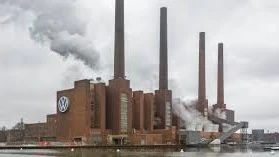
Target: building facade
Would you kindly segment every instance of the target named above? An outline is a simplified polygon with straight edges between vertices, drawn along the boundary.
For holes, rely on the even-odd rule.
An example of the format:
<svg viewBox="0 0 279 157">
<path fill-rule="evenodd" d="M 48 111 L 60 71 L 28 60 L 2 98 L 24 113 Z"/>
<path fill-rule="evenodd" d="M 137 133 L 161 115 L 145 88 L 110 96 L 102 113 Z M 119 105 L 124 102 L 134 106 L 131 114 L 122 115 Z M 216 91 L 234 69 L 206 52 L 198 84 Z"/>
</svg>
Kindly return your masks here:
<svg viewBox="0 0 279 157">
<path fill-rule="evenodd" d="M 265 138 L 264 129 L 255 129 L 253 130 L 252 131 L 252 141 L 257 142 L 261 142 L 265 141 L 264 136 Z"/>
<path fill-rule="evenodd" d="M 24 141 L 28 143 L 33 142 L 52 142 L 56 141 L 56 120 L 56 114 L 51 114 L 53 115 L 47 115 L 47 120 L 45 123 L 41 123 L 25 124 L 24 135 Z"/>
<path fill-rule="evenodd" d="M 132 140 L 138 140 L 138 136 L 150 139 L 153 135 L 157 144 L 171 142 L 175 141 L 175 136 L 171 133 L 173 128 L 172 126 L 167 129 L 154 130 L 154 106 L 155 98 L 153 93 L 143 93 L 143 91 L 132 91 L 129 87 L 128 81 L 124 80 L 111 80 L 110 84 L 107 86 L 103 83 L 98 83 L 87 80 L 79 80 L 81 81 L 76 81 L 73 89 L 63 90 L 57 92 L 57 112 L 55 118 L 56 139 L 60 142 L 80 142 L 86 144 L 121 144 L 136 143 Z M 158 137 L 162 136 L 161 141 Z M 147 144 L 151 142 L 143 142 Z"/>
</svg>

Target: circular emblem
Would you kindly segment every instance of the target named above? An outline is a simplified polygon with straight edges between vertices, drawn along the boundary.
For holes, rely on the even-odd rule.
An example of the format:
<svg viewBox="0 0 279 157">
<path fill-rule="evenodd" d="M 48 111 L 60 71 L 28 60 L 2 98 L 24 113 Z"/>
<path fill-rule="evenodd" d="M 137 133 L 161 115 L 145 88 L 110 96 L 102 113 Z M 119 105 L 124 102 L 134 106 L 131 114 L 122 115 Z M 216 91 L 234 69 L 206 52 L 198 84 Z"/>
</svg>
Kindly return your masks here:
<svg viewBox="0 0 279 157">
<path fill-rule="evenodd" d="M 60 98 L 58 102 L 58 110 L 63 113 L 66 112 L 69 106 L 69 99 L 66 97 L 64 96 Z"/>
</svg>

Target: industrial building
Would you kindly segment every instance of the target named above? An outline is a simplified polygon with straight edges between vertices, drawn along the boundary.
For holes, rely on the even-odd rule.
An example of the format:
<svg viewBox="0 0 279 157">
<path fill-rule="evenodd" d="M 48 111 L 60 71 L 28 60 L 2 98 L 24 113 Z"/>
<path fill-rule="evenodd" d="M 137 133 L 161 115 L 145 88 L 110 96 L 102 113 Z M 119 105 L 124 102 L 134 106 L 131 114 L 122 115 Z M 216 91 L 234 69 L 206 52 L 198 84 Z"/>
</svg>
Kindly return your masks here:
<svg viewBox="0 0 279 157">
<path fill-rule="evenodd" d="M 265 133 L 264 134 L 264 129 L 253 129 L 252 132 L 252 141 L 255 142 L 260 142 L 258 143 L 265 141 L 264 139 Z"/>
<path fill-rule="evenodd" d="M 116 0 L 115 13 L 115 39 L 114 62 L 114 78 L 109 81 L 108 85 L 102 82 L 100 78 L 94 81 L 90 80 L 82 80 L 74 82 L 74 88 L 60 91 L 57 92 L 57 109 L 55 125 L 56 140 L 60 142 L 69 142 L 74 141 L 89 144 L 167 144 L 165 143 L 173 144 L 177 143 L 176 138 L 177 127 L 172 125 L 172 92 L 168 88 L 167 39 L 167 8 L 161 8 L 160 40 L 159 89 L 152 93 L 145 93 L 142 91 L 133 91 L 130 86 L 130 81 L 125 78 L 125 61 L 124 38 L 124 0 Z"/>
<path fill-rule="evenodd" d="M 25 142 L 44 141 L 56 141 L 56 114 L 52 114 L 54 115 L 47 115 L 47 118 L 46 123 L 39 123 L 29 124 L 25 124 L 24 129 L 24 140 Z"/>
<path fill-rule="evenodd" d="M 201 143 L 203 138 L 210 139 L 208 142 L 218 139 L 222 142 L 233 135 L 233 133 L 241 128 L 248 128 L 248 123 L 238 123 L 234 122 L 234 111 L 227 109 L 224 99 L 223 57 L 223 43 L 218 44 L 218 71 L 217 104 L 213 106 L 214 111 L 219 109 L 223 112 L 226 112 L 226 119 L 220 119 L 209 112 L 208 101 L 206 95 L 206 78 L 205 55 L 205 32 L 200 32 L 199 49 L 199 76 L 198 99 L 195 108 L 207 119 L 213 122 L 214 124 L 206 126 L 201 125 L 191 128 L 189 124 L 183 131 L 180 125 L 182 120 L 178 115 L 174 115 L 172 110 L 173 104 L 172 91 L 168 87 L 168 55 L 167 8 L 164 7 L 160 9 L 160 21 L 159 76 L 159 88 L 152 93 L 144 93 L 144 91 L 133 91 L 130 85 L 130 80 L 127 80 L 125 75 L 124 10 L 124 0 L 116 0 L 115 11 L 115 32 L 114 55 L 114 78 L 108 81 L 108 85 L 104 83 L 100 77 L 95 80 L 83 80 L 75 81 L 73 88 L 62 90 L 57 92 L 56 114 L 48 115 L 46 123 L 27 124 L 25 128 L 25 141 L 56 141 L 66 143 L 97 144 L 114 144 L 118 145 L 129 144 L 176 144 L 186 140 L 188 144 L 195 143 Z M 219 128 L 226 128 L 222 126 L 227 126 L 227 130 Z M 238 135 L 234 134 L 236 140 Z"/>
</svg>

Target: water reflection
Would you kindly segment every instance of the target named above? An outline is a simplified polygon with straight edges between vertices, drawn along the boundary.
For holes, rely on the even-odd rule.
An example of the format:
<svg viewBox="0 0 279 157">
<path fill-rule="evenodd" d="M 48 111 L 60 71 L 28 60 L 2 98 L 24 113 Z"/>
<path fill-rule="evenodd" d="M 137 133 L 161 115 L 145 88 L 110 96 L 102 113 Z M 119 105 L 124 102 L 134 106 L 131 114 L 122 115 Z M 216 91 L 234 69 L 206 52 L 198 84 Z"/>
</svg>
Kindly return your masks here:
<svg viewBox="0 0 279 157">
<path fill-rule="evenodd" d="M 275 154 L 268 152 L 264 152 L 262 146 L 250 146 L 242 145 L 236 146 L 224 145 L 226 146 L 218 147 L 196 148 L 188 148 L 183 150 L 186 152 L 180 152 L 180 150 L 168 149 L 160 149 L 148 150 L 144 149 L 128 150 L 121 150 L 121 148 L 119 153 L 114 149 L 75 149 L 72 152 L 71 149 L 55 150 L 0 150 L 0 156 L 7 157 L 22 157 L 29 156 L 33 155 L 41 157 L 47 157 L 51 156 L 56 157 L 62 156 L 73 157 L 163 157 L 161 156 L 170 157 L 202 157 L 243 157 L 266 156 L 270 156 L 279 157 L 279 152 L 275 152 Z"/>
</svg>

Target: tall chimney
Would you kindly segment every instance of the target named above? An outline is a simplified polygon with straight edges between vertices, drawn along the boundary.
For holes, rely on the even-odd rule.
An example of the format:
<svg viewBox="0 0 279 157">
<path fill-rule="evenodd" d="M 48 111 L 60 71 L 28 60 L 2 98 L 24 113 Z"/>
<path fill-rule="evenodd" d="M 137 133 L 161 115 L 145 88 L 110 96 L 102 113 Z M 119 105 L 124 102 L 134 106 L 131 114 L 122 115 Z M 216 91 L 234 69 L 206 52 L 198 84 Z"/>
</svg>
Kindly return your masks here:
<svg viewBox="0 0 279 157">
<path fill-rule="evenodd" d="M 204 102 L 206 99 L 206 89 L 205 72 L 205 32 L 200 32 L 199 37 L 199 79 L 198 96 L 198 101 L 200 102 Z"/>
<path fill-rule="evenodd" d="M 159 83 L 159 89 L 161 90 L 168 89 L 168 52 L 167 32 L 167 9 L 166 7 L 162 7 L 160 10 L 160 60 Z"/>
<path fill-rule="evenodd" d="M 125 53 L 124 44 L 124 0 L 116 0 L 115 9 L 115 45 L 114 54 L 115 52 L 114 59 L 114 77 L 115 79 L 120 78 L 125 78 L 125 56 L 124 51 Z"/>
<path fill-rule="evenodd" d="M 217 86 L 218 86 L 217 89 L 217 105 L 221 107 L 225 106 L 224 105 L 224 75 L 223 71 L 224 73 L 223 66 L 223 43 L 219 43 L 218 46 L 218 71 Z"/>
</svg>

